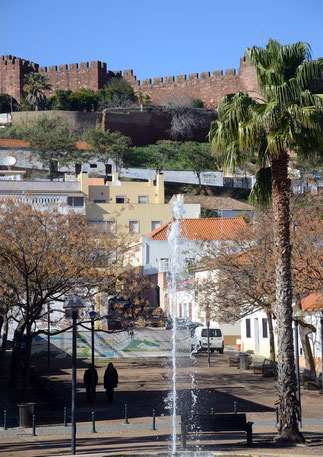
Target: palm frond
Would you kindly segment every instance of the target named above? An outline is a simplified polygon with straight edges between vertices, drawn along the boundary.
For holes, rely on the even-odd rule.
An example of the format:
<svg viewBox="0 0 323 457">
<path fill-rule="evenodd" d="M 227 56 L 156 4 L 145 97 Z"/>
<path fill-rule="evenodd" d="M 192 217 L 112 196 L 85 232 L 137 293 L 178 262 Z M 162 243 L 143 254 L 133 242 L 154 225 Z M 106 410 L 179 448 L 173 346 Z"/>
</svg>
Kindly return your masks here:
<svg viewBox="0 0 323 457">
<path fill-rule="evenodd" d="M 271 202 L 271 197 L 272 193 L 271 192 L 272 188 L 271 184 L 272 176 L 272 170 L 270 166 L 265 168 L 260 168 L 256 175 L 256 180 L 254 185 L 249 196 L 248 201 L 251 204 L 258 207 L 268 207 Z"/>
<path fill-rule="evenodd" d="M 323 59 L 321 58 L 314 61 L 306 61 L 300 65 L 298 67 L 296 71 L 296 77 L 298 81 L 299 86 L 304 90 L 309 88 L 312 81 L 316 79 L 321 77 L 321 74 L 323 70 Z"/>
</svg>

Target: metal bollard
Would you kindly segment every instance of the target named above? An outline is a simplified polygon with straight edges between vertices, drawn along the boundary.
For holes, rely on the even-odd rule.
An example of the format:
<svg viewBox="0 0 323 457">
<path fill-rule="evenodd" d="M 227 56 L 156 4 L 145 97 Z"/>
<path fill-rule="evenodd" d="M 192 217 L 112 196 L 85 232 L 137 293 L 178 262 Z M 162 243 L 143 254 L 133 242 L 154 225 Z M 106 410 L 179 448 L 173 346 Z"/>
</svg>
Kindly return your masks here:
<svg viewBox="0 0 323 457">
<path fill-rule="evenodd" d="M 7 430 L 7 412 L 8 411 L 4 410 L 4 414 L 3 425 L 3 429 L 6 430 Z"/>
<path fill-rule="evenodd" d="M 125 424 L 129 424 L 128 417 L 128 411 L 127 404 L 125 404 Z"/>
<path fill-rule="evenodd" d="M 153 411 L 153 419 L 152 426 L 152 430 L 156 430 L 156 421 L 155 412 L 155 408 Z"/>
<path fill-rule="evenodd" d="M 93 410 L 92 412 L 92 433 L 96 433 L 95 426 L 95 414 Z"/>
<path fill-rule="evenodd" d="M 64 427 L 67 427 L 67 407 L 64 407 Z"/>
<path fill-rule="evenodd" d="M 32 417 L 32 435 L 35 436 L 36 436 L 36 425 L 35 414 L 33 414 Z"/>
<path fill-rule="evenodd" d="M 237 414 L 237 403 L 238 402 L 234 401 L 234 414 Z"/>
<path fill-rule="evenodd" d="M 276 407 L 276 426 L 278 426 L 279 422 L 279 409 L 280 408 Z"/>
</svg>

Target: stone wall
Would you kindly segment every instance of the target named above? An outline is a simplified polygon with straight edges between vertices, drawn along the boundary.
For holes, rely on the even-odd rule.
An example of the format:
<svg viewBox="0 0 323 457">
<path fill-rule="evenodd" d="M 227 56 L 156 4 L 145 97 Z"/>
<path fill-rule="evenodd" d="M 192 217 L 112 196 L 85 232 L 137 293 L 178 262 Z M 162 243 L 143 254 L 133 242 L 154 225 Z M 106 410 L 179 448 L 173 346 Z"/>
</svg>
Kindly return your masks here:
<svg viewBox="0 0 323 457">
<path fill-rule="evenodd" d="M 246 91 L 252 96 L 259 92 L 258 87 L 255 68 L 246 63 L 244 56 L 240 60 L 240 67 L 237 74 L 236 69 L 228 69 L 224 72 L 221 70 L 213 71 L 211 76 L 210 72 L 194 73 L 187 75 L 168 76 L 151 79 L 145 79 L 140 83 L 133 74 L 133 70 L 127 70 L 123 71 L 123 76 L 132 86 L 136 93 L 140 91 L 145 95 L 149 95 L 153 104 L 158 105 L 165 101 L 182 97 L 187 97 L 193 99 L 197 98 L 202 99 L 206 108 L 216 108 L 219 101 L 224 95 L 241 91 Z"/>
<path fill-rule="evenodd" d="M 4 56 L 0 56 L 0 93 L 6 93 L 12 96 L 19 102 L 21 101 L 22 90 L 24 83 L 24 76 L 32 71 L 37 72 L 38 70 L 38 64 L 36 64 L 27 60 L 22 59 L 9 55 Z"/>
<path fill-rule="evenodd" d="M 161 111 L 144 112 L 127 110 L 122 110 L 121 112 L 109 111 L 105 113 L 67 111 L 48 111 L 18 112 L 12 113 L 12 123 L 34 121 L 38 116 L 59 117 L 62 121 L 70 126 L 75 135 L 81 136 L 89 129 L 99 125 L 105 130 L 115 131 L 119 131 L 124 135 L 131 137 L 134 146 L 143 146 L 154 143 L 159 140 L 170 139 L 169 131 L 171 124 L 171 114 Z M 217 115 L 215 110 L 199 110 L 203 116 L 203 126 L 191 132 L 192 138 L 179 138 L 179 140 L 206 141 L 211 121 L 216 119 Z"/>
<path fill-rule="evenodd" d="M 84 88 L 96 91 L 104 87 L 108 80 L 115 75 L 113 72 L 107 70 L 107 64 L 99 61 L 93 61 L 91 62 L 86 62 L 67 64 L 56 66 L 42 67 L 39 68 L 39 72 L 47 76 L 52 87 L 51 91 L 47 91 L 47 96 L 55 95 L 57 89 L 65 90 L 78 91 Z"/>
<path fill-rule="evenodd" d="M 16 112 L 12 113 L 12 123 L 23 122 L 31 122 L 36 119 L 42 116 L 45 116 L 49 118 L 59 118 L 65 123 L 70 126 L 71 130 L 77 135 L 81 135 L 85 132 L 91 128 L 95 127 L 97 124 L 101 125 L 102 117 L 102 113 L 90 112 L 64 111 L 53 111 L 36 111 Z"/>
<path fill-rule="evenodd" d="M 133 70 L 115 71 L 107 70 L 107 64 L 99 61 L 66 64 L 57 66 L 41 67 L 35 63 L 9 55 L 10 56 L 0 56 L 0 91 L 11 95 L 20 102 L 23 95 L 24 75 L 32 71 L 41 73 L 47 76 L 52 87 L 46 94 L 48 96 L 53 95 L 57 89 L 77 91 L 83 88 L 91 89 L 95 91 L 103 87 L 110 78 L 116 75 L 122 75 L 132 86 L 137 94 L 140 90 L 144 95 L 149 95 L 153 104 L 159 104 L 165 100 L 174 99 L 184 96 L 192 99 L 199 98 L 203 100 L 205 107 L 216 108 L 219 101 L 225 94 L 241 91 L 246 91 L 253 95 L 257 90 L 257 85 L 255 69 L 246 63 L 245 59 L 241 58 L 238 72 L 234 69 L 212 71 L 212 76 L 209 72 L 195 73 L 187 75 L 170 76 L 154 78 L 154 80 L 146 79 L 140 83 L 134 75 Z"/>
</svg>

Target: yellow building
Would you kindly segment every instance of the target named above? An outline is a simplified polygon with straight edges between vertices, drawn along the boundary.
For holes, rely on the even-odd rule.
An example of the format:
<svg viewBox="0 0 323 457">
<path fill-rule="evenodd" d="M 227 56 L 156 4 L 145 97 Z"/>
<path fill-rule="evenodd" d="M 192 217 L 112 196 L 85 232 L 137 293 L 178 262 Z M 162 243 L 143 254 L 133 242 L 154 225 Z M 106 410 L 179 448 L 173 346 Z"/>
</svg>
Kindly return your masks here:
<svg viewBox="0 0 323 457">
<path fill-rule="evenodd" d="M 163 174 L 156 174 L 156 180 L 150 179 L 146 182 L 120 181 L 117 173 L 112 175 L 112 181 L 108 181 L 104 185 L 104 180 L 100 178 L 88 178 L 87 173 L 82 173 L 80 176 L 81 191 L 87 196 L 86 216 L 89 222 L 100 224 L 105 229 L 117 232 L 120 231 L 128 231 L 138 235 L 148 234 L 169 220 L 172 214 L 172 205 L 164 202 L 164 179 Z M 200 209 L 200 205 L 185 205 L 190 217 L 199 217 Z"/>
</svg>

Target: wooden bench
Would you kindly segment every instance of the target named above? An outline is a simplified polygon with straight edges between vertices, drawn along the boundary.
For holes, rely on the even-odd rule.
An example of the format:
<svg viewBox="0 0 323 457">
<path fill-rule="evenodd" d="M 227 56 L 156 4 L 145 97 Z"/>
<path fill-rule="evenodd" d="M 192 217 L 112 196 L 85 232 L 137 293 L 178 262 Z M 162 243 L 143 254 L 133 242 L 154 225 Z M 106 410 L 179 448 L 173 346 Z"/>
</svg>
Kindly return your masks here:
<svg viewBox="0 0 323 457">
<path fill-rule="evenodd" d="M 229 366 L 231 367 L 235 367 L 240 368 L 240 359 L 239 355 L 235 355 L 237 356 L 229 356 Z"/>
<path fill-rule="evenodd" d="M 321 390 L 322 388 L 322 373 L 316 373 L 316 371 L 305 369 L 304 368 L 303 372 L 300 377 L 300 381 L 301 385 L 303 385 L 305 389 L 310 390 Z"/>
<path fill-rule="evenodd" d="M 223 414 L 197 414 L 193 416 L 189 415 L 181 415 L 181 436 L 183 448 L 186 449 L 187 435 L 200 435 L 205 432 L 223 432 L 242 431 L 246 432 L 247 445 L 252 445 L 252 426 L 253 422 L 247 422 L 246 418 L 246 414 L 233 414 L 225 413 Z"/>
<path fill-rule="evenodd" d="M 277 362 L 268 359 L 264 359 L 263 361 L 258 363 L 254 363 L 252 366 L 253 372 L 255 374 L 262 374 L 263 377 L 277 377 Z"/>
<path fill-rule="evenodd" d="M 277 366 L 277 362 L 268 359 L 264 359 L 262 367 L 262 376 L 265 377 L 277 377 L 277 372 L 278 368 Z"/>
</svg>

